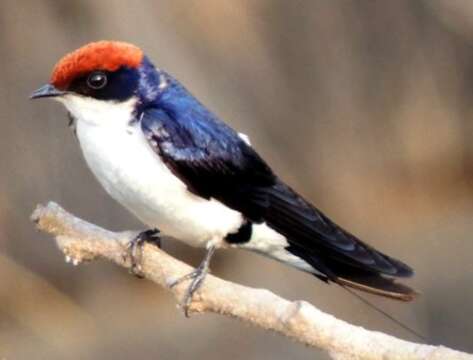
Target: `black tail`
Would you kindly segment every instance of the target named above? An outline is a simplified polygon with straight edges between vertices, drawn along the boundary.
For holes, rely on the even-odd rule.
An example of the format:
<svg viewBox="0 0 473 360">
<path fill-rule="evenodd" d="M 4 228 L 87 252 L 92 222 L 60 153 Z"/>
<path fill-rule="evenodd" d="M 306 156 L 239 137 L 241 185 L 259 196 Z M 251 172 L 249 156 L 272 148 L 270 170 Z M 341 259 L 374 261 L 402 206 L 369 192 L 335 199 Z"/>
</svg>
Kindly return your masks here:
<svg viewBox="0 0 473 360">
<path fill-rule="evenodd" d="M 381 296 L 392 299 L 407 302 L 412 301 L 418 293 L 406 285 L 396 282 L 392 276 L 387 276 L 371 269 L 355 263 L 348 263 L 346 259 L 329 256 L 322 257 L 323 252 L 317 256 L 294 244 L 292 244 L 285 249 L 308 263 L 316 270 L 313 275 L 325 282 L 332 282 L 341 286 L 347 291 L 372 309 L 386 317 L 410 333 L 422 340 L 427 339 L 421 334 L 375 305 L 361 295 L 351 289 L 359 290 L 368 293 Z M 397 260 L 387 256 L 367 246 L 367 249 L 372 253 L 376 252 L 375 257 L 381 257 L 395 268 L 398 277 L 412 276 L 413 272 L 408 266 Z"/>
<path fill-rule="evenodd" d="M 336 258 L 332 256 L 325 256 L 323 251 L 316 255 L 315 252 L 309 252 L 292 243 L 287 249 L 291 253 L 301 258 L 308 263 L 317 271 L 313 275 L 326 282 L 332 282 L 344 287 L 348 287 L 365 292 L 397 300 L 408 302 L 413 300 L 418 294 L 415 290 L 403 284 L 397 282 L 394 278 L 368 268 L 342 257 Z M 376 257 L 381 257 L 386 261 L 394 268 L 398 274 L 396 277 L 404 277 L 412 275 L 412 270 L 400 261 L 387 256 L 367 246 L 370 253 L 376 254 Z"/>
</svg>

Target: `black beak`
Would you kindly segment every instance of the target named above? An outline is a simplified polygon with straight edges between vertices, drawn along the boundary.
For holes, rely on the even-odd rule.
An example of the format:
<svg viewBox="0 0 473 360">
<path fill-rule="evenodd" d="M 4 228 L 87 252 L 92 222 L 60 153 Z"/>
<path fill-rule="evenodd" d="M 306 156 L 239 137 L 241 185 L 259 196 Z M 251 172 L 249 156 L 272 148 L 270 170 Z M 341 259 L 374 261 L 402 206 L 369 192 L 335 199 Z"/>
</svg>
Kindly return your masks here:
<svg viewBox="0 0 473 360">
<path fill-rule="evenodd" d="M 60 96 L 65 94 L 66 92 L 57 89 L 57 88 L 50 84 L 46 84 L 33 92 L 30 97 L 30 99 L 44 98 L 47 97 L 55 97 Z"/>
</svg>

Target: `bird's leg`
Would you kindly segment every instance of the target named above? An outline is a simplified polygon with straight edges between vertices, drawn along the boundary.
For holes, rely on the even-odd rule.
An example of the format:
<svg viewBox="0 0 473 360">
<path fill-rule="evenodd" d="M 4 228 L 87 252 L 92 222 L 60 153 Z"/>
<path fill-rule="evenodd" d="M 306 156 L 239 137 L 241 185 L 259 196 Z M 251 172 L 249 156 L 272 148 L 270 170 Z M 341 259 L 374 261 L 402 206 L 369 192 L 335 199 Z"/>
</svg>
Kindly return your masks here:
<svg viewBox="0 0 473 360">
<path fill-rule="evenodd" d="M 129 258 L 131 263 L 130 272 L 138 277 L 142 277 L 141 270 L 142 247 L 146 241 L 147 242 L 152 243 L 161 248 L 161 240 L 158 229 L 150 229 L 141 232 L 137 235 L 127 244 L 126 251 L 124 258 L 125 259 Z"/>
<path fill-rule="evenodd" d="M 209 267 L 210 261 L 216 249 L 216 246 L 212 245 L 207 248 L 207 252 L 202 262 L 196 269 L 189 273 L 174 281 L 170 286 L 172 288 L 184 281 L 188 280 L 192 280 L 190 284 L 186 290 L 182 303 L 182 307 L 184 311 L 185 316 L 189 318 L 189 308 L 193 298 L 193 294 L 200 288 L 205 278 L 209 271 Z"/>
</svg>

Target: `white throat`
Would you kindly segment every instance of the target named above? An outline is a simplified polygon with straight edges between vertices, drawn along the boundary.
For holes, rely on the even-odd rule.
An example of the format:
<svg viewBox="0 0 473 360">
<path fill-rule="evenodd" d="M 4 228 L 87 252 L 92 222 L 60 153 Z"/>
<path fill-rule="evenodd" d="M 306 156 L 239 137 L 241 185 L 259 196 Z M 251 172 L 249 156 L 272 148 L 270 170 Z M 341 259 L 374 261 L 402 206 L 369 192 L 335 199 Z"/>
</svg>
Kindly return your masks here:
<svg viewBox="0 0 473 360">
<path fill-rule="evenodd" d="M 135 110 L 135 106 L 138 100 L 135 96 L 130 99 L 122 102 L 120 102 L 109 100 L 99 100 L 74 94 L 67 94 L 56 99 L 63 104 L 78 122 L 84 122 L 90 125 L 111 127 L 127 124 L 131 121 Z"/>
</svg>

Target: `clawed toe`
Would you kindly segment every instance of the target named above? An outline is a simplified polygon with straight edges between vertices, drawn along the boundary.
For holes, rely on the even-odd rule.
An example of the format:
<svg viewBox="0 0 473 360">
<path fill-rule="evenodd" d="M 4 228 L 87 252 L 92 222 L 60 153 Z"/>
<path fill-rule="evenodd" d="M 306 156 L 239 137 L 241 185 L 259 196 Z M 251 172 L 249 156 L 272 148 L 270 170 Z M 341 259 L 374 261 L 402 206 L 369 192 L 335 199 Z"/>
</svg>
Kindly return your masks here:
<svg viewBox="0 0 473 360">
<path fill-rule="evenodd" d="M 173 288 L 183 282 L 188 280 L 195 279 L 198 275 L 199 271 L 199 267 L 191 272 L 179 278 L 172 282 L 169 286 L 171 288 Z"/>
<path fill-rule="evenodd" d="M 192 280 L 190 284 L 187 288 L 184 295 L 181 305 L 182 308 L 186 317 L 189 317 L 189 308 L 192 303 L 194 294 L 202 285 L 205 278 L 208 272 L 208 269 L 205 269 L 199 266 L 199 267 L 190 273 L 185 275 L 173 282 L 170 286 L 172 288 L 186 280 Z"/>
<path fill-rule="evenodd" d="M 161 240 L 159 236 L 159 229 L 150 229 L 152 230 L 147 230 L 140 233 L 129 242 L 126 247 L 126 251 L 124 255 L 124 260 L 130 259 L 131 264 L 130 269 L 130 273 L 142 279 L 143 275 L 141 270 L 142 248 L 145 242 L 149 242 L 161 247 Z"/>
<path fill-rule="evenodd" d="M 194 293 L 201 287 L 209 271 L 209 266 L 210 260 L 215 250 L 215 247 L 210 247 L 204 259 L 200 265 L 196 269 L 189 273 L 176 280 L 170 284 L 170 288 L 172 288 L 183 282 L 183 281 L 192 280 L 185 292 L 181 305 L 182 308 L 186 317 L 189 317 L 189 309 L 192 302 Z"/>
</svg>

